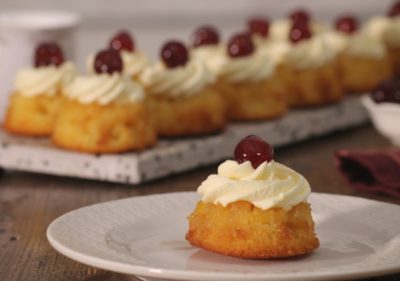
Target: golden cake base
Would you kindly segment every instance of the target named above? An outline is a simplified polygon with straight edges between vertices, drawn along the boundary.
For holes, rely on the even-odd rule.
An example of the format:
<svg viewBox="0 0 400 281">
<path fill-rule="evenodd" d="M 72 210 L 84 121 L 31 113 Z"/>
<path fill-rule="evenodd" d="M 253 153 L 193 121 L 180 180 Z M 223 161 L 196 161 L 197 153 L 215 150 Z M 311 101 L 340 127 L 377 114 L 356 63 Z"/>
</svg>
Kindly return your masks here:
<svg viewBox="0 0 400 281">
<path fill-rule="evenodd" d="M 341 55 L 339 59 L 339 71 L 344 90 L 349 93 L 363 93 L 372 91 L 383 81 L 391 77 L 392 73 L 391 63 L 388 55 L 383 59 L 363 58 Z"/>
<path fill-rule="evenodd" d="M 336 102 L 342 99 L 344 92 L 343 87 L 342 87 L 336 62 L 332 62 L 321 67 L 301 70 L 293 69 L 289 66 L 282 66 L 282 71 L 284 78 L 290 106 L 293 107 L 298 107 L 317 106 L 329 104 Z"/>
<path fill-rule="evenodd" d="M 154 129 L 150 124 L 144 103 L 136 103 L 100 105 L 96 103 L 88 104 L 82 104 L 76 101 L 71 100 L 67 100 L 62 107 L 58 116 L 52 136 L 52 142 L 56 145 L 62 148 L 83 152 L 94 153 L 114 153 L 132 150 L 141 150 L 156 144 L 156 134 Z"/>
<path fill-rule="evenodd" d="M 266 120 L 276 118 L 285 114 L 288 108 L 288 100 L 283 88 L 282 81 L 276 74 L 272 78 L 258 82 L 254 82 L 248 81 L 232 83 L 223 79 L 218 80 L 215 86 L 216 90 L 224 97 L 228 105 L 228 116 L 230 120 L 237 121 L 249 121 Z"/>
<path fill-rule="evenodd" d="M 306 203 L 301 203 L 293 207 L 289 212 L 281 208 L 274 209 L 262 210 L 256 207 L 252 203 L 245 201 L 239 201 L 229 204 L 225 207 L 219 204 L 207 203 L 199 201 L 193 213 L 188 217 L 189 223 L 189 230 L 185 237 L 192 246 L 197 246 L 215 253 L 239 258 L 250 259 L 262 259 L 281 258 L 299 255 L 308 253 L 319 247 L 319 241 L 314 231 L 314 221 L 312 220 L 310 204 Z"/>
<path fill-rule="evenodd" d="M 394 76 L 399 77 L 400 77 L 400 47 L 398 48 L 389 47 L 388 49 L 388 53 L 390 64 L 391 65 Z"/>
<path fill-rule="evenodd" d="M 15 93 L 10 96 L 10 102 L 3 125 L 3 128 L 9 132 L 14 134 L 28 136 L 49 136 L 52 132 L 56 116 L 62 102 L 60 95 L 48 96 L 44 94 L 31 97 L 23 96 L 17 93 Z"/>
<path fill-rule="evenodd" d="M 210 88 L 206 88 L 201 92 L 188 97 L 168 98 L 168 95 L 164 94 L 155 95 L 150 93 L 147 97 L 147 104 L 152 121 L 156 129 L 158 135 L 164 137 L 180 137 L 204 135 L 223 131 L 227 124 L 226 108 L 226 104 L 219 94 Z"/>
</svg>

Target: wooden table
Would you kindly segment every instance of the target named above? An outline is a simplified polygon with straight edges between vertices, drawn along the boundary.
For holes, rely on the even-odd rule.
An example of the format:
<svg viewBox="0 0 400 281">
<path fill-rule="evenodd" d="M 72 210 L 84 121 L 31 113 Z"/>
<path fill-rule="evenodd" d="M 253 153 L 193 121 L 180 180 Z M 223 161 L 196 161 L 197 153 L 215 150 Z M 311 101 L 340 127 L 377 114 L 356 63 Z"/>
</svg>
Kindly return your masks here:
<svg viewBox="0 0 400 281">
<path fill-rule="evenodd" d="M 88 280 L 120 281 L 139 280 L 133 276 L 110 272 L 81 264 L 58 253 L 49 244 L 46 237 L 46 229 L 51 222 L 58 217 L 68 212 L 81 207 L 97 203 L 123 198 L 141 195 L 179 191 L 195 191 L 201 182 L 210 174 L 216 172 L 217 164 L 209 167 L 204 168 L 137 186 L 129 186 L 118 184 L 12 171 L 6 171 L 0 178 L 0 280 L 13 281 L 27 280 L 31 281 Z M 339 174 L 333 163 L 332 153 L 336 149 L 386 149 L 394 148 L 369 125 L 359 128 L 340 132 L 327 136 L 282 148 L 276 149 L 276 160 L 294 169 L 305 176 L 309 181 L 314 192 L 321 192 L 357 196 L 400 205 L 400 200 L 383 195 L 366 193 L 350 188 Z M 384 276 L 363 280 L 385 281 L 394 280 L 400 280 L 400 274 Z"/>
</svg>

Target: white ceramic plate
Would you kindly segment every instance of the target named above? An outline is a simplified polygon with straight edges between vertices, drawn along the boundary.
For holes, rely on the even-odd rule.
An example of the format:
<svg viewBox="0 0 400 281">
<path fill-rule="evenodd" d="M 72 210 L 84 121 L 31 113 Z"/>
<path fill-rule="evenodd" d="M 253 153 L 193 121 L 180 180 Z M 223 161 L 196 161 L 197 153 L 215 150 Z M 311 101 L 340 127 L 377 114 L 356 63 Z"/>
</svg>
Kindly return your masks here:
<svg viewBox="0 0 400 281">
<path fill-rule="evenodd" d="M 193 211 L 197 202 L 201 198 L 194 192 L 164 194 L 131 198 L 86 207 L 69 213 L 55 220 L 47 229 L 47 236 L 52 246 L 61 253 L 73 259 L 83 263 L 108 270 L 140 276 L 144 280 L 274 280 L 329 280 L 361 278 L 400 272 L 400 206 L 353 197 L 314 193 L 310 195 L 309 201 L 312 206 L 317 233 L 321 243 L 320 248 L 310 254 L 294 258 L 264 261 L 254 260 L 244 260 L 218 255 L 189 245 L 185 239 L 185 234 L 188 228 L 187 216 Z"/>
</svg>

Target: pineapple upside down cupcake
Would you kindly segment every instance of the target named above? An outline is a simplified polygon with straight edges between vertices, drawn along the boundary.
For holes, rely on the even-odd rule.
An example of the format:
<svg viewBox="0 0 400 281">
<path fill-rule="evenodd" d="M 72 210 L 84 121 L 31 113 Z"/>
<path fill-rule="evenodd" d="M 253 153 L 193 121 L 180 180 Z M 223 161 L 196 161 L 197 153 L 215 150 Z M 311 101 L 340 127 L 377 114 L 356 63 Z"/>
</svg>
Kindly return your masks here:
<svg viewBox="0 0 400 281">
<path fill-rule="evenodd" d="M 319 241 L 315 234 L 310 205 L 307 201 L 310 190 L 310 186 L 304 177 L 285 166 L 274 161 L 274 153 L 272 147 L 257 136 L 249 136 L 241 141 L 236 147 L 234 153 L 235 161 L 228 160 L 218 167 L 218 175 L 210 175 L 201 185 L 198 189 L 198 193 L 204 197 L 199 201 L 193 213 L 188 217 L 189 227 L 186 237 L 190 244 L 219 254 L 246 259 L 265 259 L 289 257 L 308 253 L 319 247 Z"/>
<path fill-rule="evenodd" d="M 211 71 L 207 68 L 203 61 L 195 57 L 189 58 L 187 49 L 182 43 L 175 41 L 169 41 L 162 47 L 161 54 L 162 61 L 152 67 L 145 70 L 141 76 L 141 82 L 144 86 L 147 95 L 146 100 L 151 116 L 154 125 L 159 136 L 166 137 L 179 137 L 194 136 L 214 133 L 222 131 L 225 127 L 227 123 L 226 110 L 226 105 L 223 99 L 214 89 L 215 77 Z"/>
<path fill-rule="evenodd" d="M 218 76 L 216 87 L 228 104 L 228 112 L 230 120 L 239 121 L 246 121 L 265 120 L 278 117 L 286 113 L 288 106 L 287 98 L 284 89 L 282 79 L 276 71 L 276 64 L 270 55 L 255 48 L 251 35 L 247 33 L 234 35 L 230 40 L 225 50 L 225 54 L 219 58 L 216 64 L 216 68 Z"/>
<path fill-rule="evenodd" d="M 393 72 L 395 76 L 400 77 L 400 1 L 396 1 L 389 10 L 387 16 L 376 16 L 372 18 L 366 23 L 365 28 L 366 32 L 377 39 L 383 41 L 387 48 L 389 59 L 390 64 Z"/>
<path fill-rule="evenodd" d="M 383 81 L 392 76 L 392 70 L 390 65 L 389 58 L 385 45 L 382 41 L 369 35 L 362 30 L 358 30 L 358 21 L 355 17 L 349 16 L 338 18 L 335 25 L 336 29 L 328 32 L 324 35 L 328 41 L 334 48 L 338 55 L 338 66 L 340 76 L 344 90 L 349 93 L 364 93 L 373 90 Z"/>
<path fill-rule="evenodd" d="M 117 51 L 107 50 L 98 53 L 95 59 L 96 74 L 76 77 L 72 83 L 65 88 L 65 101 L 60 111 L 52 136 L 53 143 L 62 148 L 83 152 L 94 153 L 112 153 L 144 149 L 155 144 L 156 140 L 155 129 L 151 126 L 144 101 L 144 93 L 141 85 L 132 81 L 129 77 L 122 74 L 122 59 Z"/>
<path fill-rule="evenodd" d="M 284 63 L 286 87 L 288 92 L 289 103 L 292 107 L 311 106 L 317 106 L 331 103 L 339 101 L 342 97 L 344 93 L 341 83 L 337 66 L 337 61 L 336 52 L 323 35 L 313 35 L 310 30 L 308 22 L 297 21 L 293 23 L 293 26 L 289 36 L 291 43 L 291 49 L 284 58 L 283 65 Z"/>
<path fill-rule="evenodd" d="M 52 132 L 56 116 L 62 102 L 62 88 L 69 83 L 77 74 L 77 70 L 73 63 L 68 61 L 65 63 L 62 51 L 56 43 L 42 43 L 37 47 L 35 57 L 35 67 L 20 70 L 17 74 L 15 81 L 15 91 L 10 97 L 10 102 L 3 125 L 3 128 L 9 132 L 16 134 L 30 136 L 49 136 Z"/>
<path fill-rule="evenodd" d="M 141 51 L 136 49 L 135 43 L 131 35 L 126 31 L 121 31 L 112 38 L 109 43 L 109 49 L 115 50 L 119 52 L 123 62 L 123 68 L 122 72 L 126 75 L 132 78 L 133 80 L 138 81 L 139 77 L 145 68 L 151 65 L 150 59 L 148 57 L 145 53 Z M 88 57 L 86 62 L 88 71 L 92 74 L 96 72 L 94 66 L 95 55 L 93 54 Z"/>
</svg>

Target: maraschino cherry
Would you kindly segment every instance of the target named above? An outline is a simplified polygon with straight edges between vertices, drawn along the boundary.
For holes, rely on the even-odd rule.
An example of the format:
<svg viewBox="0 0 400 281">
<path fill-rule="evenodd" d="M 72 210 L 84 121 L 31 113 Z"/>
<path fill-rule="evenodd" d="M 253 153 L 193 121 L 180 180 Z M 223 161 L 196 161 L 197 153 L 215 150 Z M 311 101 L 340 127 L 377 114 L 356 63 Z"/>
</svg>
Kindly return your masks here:
<svg viewBox="0 0 400 281">
<path fill-rule="evenodd" d="M 248 26 L 252 34 L 257 34 L 263 37 L 268 37 L 269 29 L 269 21 L 263 18 L 259 17 L 258 18 L 254 18 L 249 20 L 248 22 Z"/>
<path fill-rule="evenodd" d="M 242 33 L 234 36 L 229 40 L 228 45 L 228 53 L 230 57 L 241 57 L 251 55 L 254 51 L 254 46 L 251 35 L 250 33 Z"/>
<path fill-rule="evenodd" d="M 359 24 L 357 19 L 355 17 L 351 16 L 345 16 L 336 20 L 335 26 L 338 31 L 350 34 L 358 30 L 358 28 Z"/>
<path fill-rule="evenodd" d="M 400 1 L 396 1 L 398 2 L 395 2 L 391 8 L 388 13 L 388 16 L 391 17 L 399 16 L 400 14 Z"/>
<path fill-rule="evenodd" d="M 260 165 L 266 161 L 271 162 L 274 158 L 274 151 L 272 146 L 259 137 L 254 135 L 249 135 L 238 143 L 234 150 L 234 160 L 239 163 L 243 163 L 247 161 L 251 162 L 253 168 L 256 169 Z"/>
<path fill-rule="evenodd" d="M 372 99 L 377 103 L 388 102 L 395 103 L 399 103 L 400 105 L 400 79 L 388 79 L 380 84 L 374 91 L 372 94 Z"/>
<path fill-rule="evenodd" d="M 289 15 L 289 18 L 294 22 L 299 22 L 308 23 L 310 18 L 310 17 L 307 11 L 300 9 L 293 12 Z"/>
<path fill-rule="evenodd" d="M 35 57 L 35 67 L 46 66 L 53 65 L 58 66 L 64 62 L 63 52 L 62 51 L 58 44 L 53 42 L 44 42 L 46 43 L 42 43 L 36 48 Z"/>
<path fill-rule="evenodd" d="M 161 56 L 162 60 L 167 67 L 170 68 L 174 68 L 176 67 L 185 65 L 188 60 L 188 53 L 186 47 L 181 42 L 175 41 L 168 41 L 163 47 L 161 51 Z"/>
<path fill-rule="evenodd" d="M 123 66 L 123 62 L 121 57 L 118 51 L 108 49 L 110 50 L 104 50 L 99 52 L 96 56 L 94 62 L 94 67 L 95 70 L 97 74 L 106 73 L 112 74 L 114 72 L 122 72 Z"/>
<path fill-rule="evenodd" d="M 132 52 L 133 52 L 135 48 L 133 39 L 132 38 L 130 34 L 126 31 L 121 31 L 113 37 L 110 41 L 109 45 L 110 49 L 117 50 L 115 51 L 126 50 Z"/>
<path fill-rule="evenodd" d="M 219 43 L 219 35 L 217 31 L 214 27 L 210 26 L 204 26 L 197 29 L 191 38 L 191 42 L 193 47 L 197 47 L 203 45 L 215 45 Z"/>
<path fill-rule="evenodd" d="M 304 39 L 308 39 L 311 38 L 311 34 L 312 35 L 309 27 L 308 22 L 296 21 L 298 22 L 293 22 L 293 25 L 289 35 L 289 37 L 292 43 L 296 43 Z"/>
</svg>

